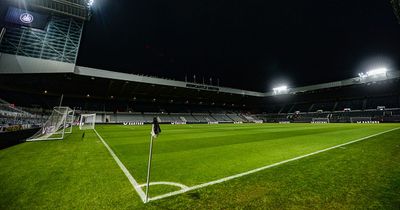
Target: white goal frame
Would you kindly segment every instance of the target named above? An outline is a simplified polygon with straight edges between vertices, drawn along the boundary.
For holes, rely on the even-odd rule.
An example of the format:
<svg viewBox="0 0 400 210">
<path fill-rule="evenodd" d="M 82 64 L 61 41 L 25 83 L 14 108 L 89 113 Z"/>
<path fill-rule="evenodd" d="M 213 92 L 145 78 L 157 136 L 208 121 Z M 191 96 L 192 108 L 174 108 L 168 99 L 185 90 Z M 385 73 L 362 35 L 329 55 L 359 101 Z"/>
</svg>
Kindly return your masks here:
<svg viewBox="0 0 400 210">
<path fill-rule="evenodd" d="M 372 117 L 351 117 L 350 120 L 351 123 L 359 123 L 366 122 L 370 122 L 372 121 Z"/>
<path fill-rule="evenodd" d="M 81 114 L 80 118 L 79 127 L 80 130 L 86 130 L 90 129 L 94 130 L 95 129 L 96 115 L 97 114 Z M 89 127 L 85 127 L 84 124 L 85 126 L 85 121 L 84 123 L 83 119 L 88 117 L 92 117 L 93 119 L 92 125 Z"/>
<path fill-rule="evenodd" d="M 66 133 L 72 133 L 72 123 L 68 131 L 66 131 L 67 120 L 67 116 L 72 114 L 73 116 L 73 112 L 72 108 L 59 106 L 60 107 L 54 107 L 52 113 L 42 127 L 38 132 L 28 139 L 25 141 L 37 141 L 58 140 L 63 140 L 65 136 Z"/>
<path fill-rule="evenodd" d="M 330 123 L 330 122 L 329 118 L 312 118 L 311 124 L 312 123 Z"/>
<path fill-rule="evenodd" d="M 68 112 L 66 119 L 66 129 L 65 133 L 70 134 L 72 133 L 74 121 L 75 115 L 75 108 L 72 110 L 71 108 Z"/>
</svg>

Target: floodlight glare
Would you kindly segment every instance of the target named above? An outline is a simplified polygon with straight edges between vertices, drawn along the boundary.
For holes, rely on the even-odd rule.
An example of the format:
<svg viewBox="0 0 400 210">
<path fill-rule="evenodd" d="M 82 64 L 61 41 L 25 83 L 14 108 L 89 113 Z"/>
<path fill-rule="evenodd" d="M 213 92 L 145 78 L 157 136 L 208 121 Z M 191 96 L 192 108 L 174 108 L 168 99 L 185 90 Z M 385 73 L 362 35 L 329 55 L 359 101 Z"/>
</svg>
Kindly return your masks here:
<svg viewBox="0 0 400 210">
<path fill-rule="evenodd" d="M 387 68 L 377 68 L 379 69 L 374 69 L 369 71 L 365 73 L 360 73 L 358 74 L 360 78 L 365 78 L 369 77 L 380 76 L 385 75 L 388 70 Z"/>
<path fill-rule="evenodd" d="M 94 3 L 94 0 L 88 0 L 87 3 L 87 4 L 90 8 Z"/>
<path fill-rule="evenodd" d="M 272 89 L 275 91 L 283 91 L 287 90 L 287 86 L 282 86 L 278 87 Z"/>
<path fill-rule="evenodd" d="M 274 94 L 287 93 L 288 91 L 288 87 L 286 86 L 278 86 L 280 87 L 273 88 L 273 90 Z"/>
<path fill-rule="evenodd" d="M 368 76 L 381 75 L 386 73 L 387 72 L 387 68 L 381 68 L 377 69 L 371 70 L 366 73 L 367 75 Z"/>
</svg>

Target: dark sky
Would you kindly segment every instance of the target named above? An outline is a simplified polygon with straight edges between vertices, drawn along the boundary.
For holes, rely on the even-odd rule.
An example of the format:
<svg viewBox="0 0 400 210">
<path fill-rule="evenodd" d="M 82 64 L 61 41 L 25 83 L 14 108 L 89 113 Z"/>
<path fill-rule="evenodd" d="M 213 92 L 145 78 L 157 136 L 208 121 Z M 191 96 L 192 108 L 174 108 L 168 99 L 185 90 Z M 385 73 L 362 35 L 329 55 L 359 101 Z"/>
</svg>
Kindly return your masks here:
<svg viewBox="0 0 400 210">
<path fill-rule="evenodd" d="M 221 85 L 238 88 L 261 91 L 269 90 L 275 85 L 286 83 L 292 87 L 339 80 L 355 76 L 361 71 L 383 66 L 396 69 L 400 63 L 400 27 L 393 13 L 389 0 L 331 0 L 319 1 L 315 0 L 259 1 L 231 0 L 176 0 L 172 1 L 156 0 L 95 0 L 93 19 L 86 25 L 83 37 L 78 61 L 79 65 L 118 71 L 172 78 L 184 80 L 186 74 L 192 80 L 195 73 L 198 83 L 204 75 L 207 83 L 212 76 L 214 82 L 220 77 Z"/>
</svg>

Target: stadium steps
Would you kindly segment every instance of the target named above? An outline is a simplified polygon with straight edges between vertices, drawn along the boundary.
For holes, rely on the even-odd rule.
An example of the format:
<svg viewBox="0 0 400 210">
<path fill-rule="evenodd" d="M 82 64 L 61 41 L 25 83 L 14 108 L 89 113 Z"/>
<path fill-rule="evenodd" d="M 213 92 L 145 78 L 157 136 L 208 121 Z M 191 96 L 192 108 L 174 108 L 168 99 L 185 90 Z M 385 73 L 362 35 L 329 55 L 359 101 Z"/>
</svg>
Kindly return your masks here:
<svg viewBox="0 0 400 210">
<path fill-rule="evenodd" d="M 187 122 L 186 118 L 182 116 L 180 118 L 183 122 Z"/>
<path fill-rule="evenodd" d="M 311 111 L 315 105 L 315 103 L 314 103 L 308 108 L 308 112 L 312 112 Z"/>
<path fill-rule="evenodd" d="M 9 106 L 12 104 L 2 99 L 0 99 L 1 105 L 6 106 L 7 106 L 8 109 L 13 112 L 23 115 L 31 117 L 32 117 L 36 116 L 33 114 L 18 108 L 17 108 L 13 106 Z"/>
<path fill-rule="evenodd" d="M 211 122 L 218 122 L 218 121 L 215 117 L 210 114 L 209 117 L 211 118 L 210 121 Z M 207 117 L 206 119 L 208 119 Z"/>
<path fill-rule="evenodd" d="M 281 109 L 280 109 L 278 113 L 282 113 L 285 108 L 288 104 L 284 104 L 286 105 L 283 105 Z"/>
<path fill-rule="evenodd" d="M 364 99 L 363 101 L 362 110 L 365 110 L 367 106 L 367 99 Z"/>
<path fill-rule="evenodd" d="M 288 113 L 294 112 L 293 111 L 294 107 L 295 109 L 295 105 L 294 103 L 288 111 Z"/>
<path fill-rule="evenodd" d="M 228 118 L 234 122 L 236 121 L 231 117 L 228 115 L 226 115 Z"/>
<path fill-rule="evenodd" d="M 337 107 L 338 103 L 338 101 L 336 101 L 333 107 L 332 111 L 335 111 Z"/>
<path fill-rule="evenodd" d="M 235 114 L 237 115 L 239 119 L 243 122 L 249 122 L 244 116 L 244 114 L 240 113 Z"/>
</svg>

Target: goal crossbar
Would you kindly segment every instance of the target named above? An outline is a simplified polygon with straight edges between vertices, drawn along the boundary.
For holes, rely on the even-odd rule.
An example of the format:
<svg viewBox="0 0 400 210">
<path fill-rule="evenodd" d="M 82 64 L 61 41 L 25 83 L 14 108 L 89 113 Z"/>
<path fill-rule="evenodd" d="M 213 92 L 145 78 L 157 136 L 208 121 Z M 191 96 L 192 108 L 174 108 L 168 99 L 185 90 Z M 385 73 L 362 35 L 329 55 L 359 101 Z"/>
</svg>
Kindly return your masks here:
<svg viewBox="0 0 400 210">
<path fill-rule="evenodd" d="M 96 114 L 81 114 L 80 119 L 79 126 L 80 130 L 95 129 Z"/>
<path fill-rule="evenodd" d="M 68 134 L 72 133 L 73 125 L 75 117 L 75 109 L 70 109 L 68 112 L 66 120 L 66 128 L 67 126 L 65 133 L 69 133 Z"/>
</svg>

